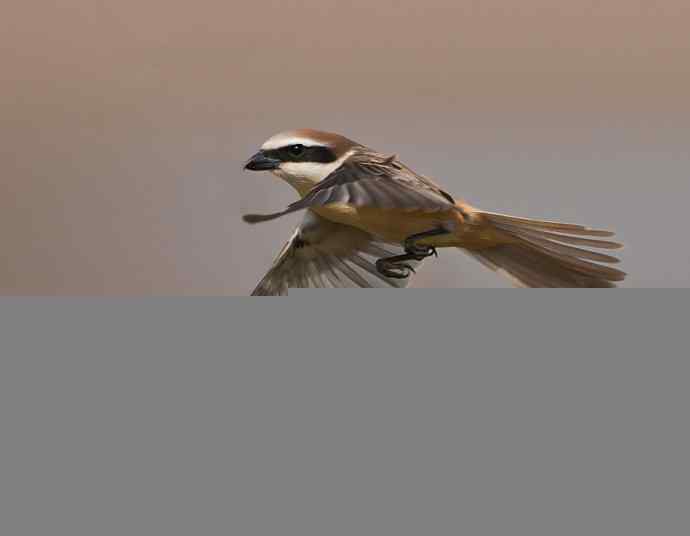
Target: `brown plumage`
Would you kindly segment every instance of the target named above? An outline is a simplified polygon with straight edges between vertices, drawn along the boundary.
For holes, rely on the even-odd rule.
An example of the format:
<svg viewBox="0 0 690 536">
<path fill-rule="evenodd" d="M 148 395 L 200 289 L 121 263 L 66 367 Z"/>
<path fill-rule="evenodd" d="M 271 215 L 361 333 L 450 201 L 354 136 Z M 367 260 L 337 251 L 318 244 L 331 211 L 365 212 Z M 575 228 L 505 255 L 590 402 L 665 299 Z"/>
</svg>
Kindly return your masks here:
<svg viewBox="0 0 690 536">
<path fill-rule="evenodd" d="M 466 249 L 467 252 L 494 270 L 503 272 L 521 286 L 534 287 L 614 287 L 616 281 L 623 281 L 625 273 L 609 266 L 603 266 L 595 262 L 617 263 L 620 259 L 604 254 L 566 245 L 568 243 L 576 243 L 602 249 L 616 249 L 623 246 L 613 241 L 584 239 L 572 234 L 588 236 L 611 236 L 612 232 L 590 229 L 577 225 L 518 218 L 496 214 L 482 213 L 489 225 L 506 234 L 507 242 L 482 249 Z"/>
<path fill-rule="evenodd" d="M 612 236 L 612 232 L 587 228 L 580 225 L 516 217 L 483 211 L 451 196 L 430 179 L 415 172 L 398 160 L 397 156 L 379 153 L 339 135 L 310 130 L 300 130 L 280 134 L 267 141 L 262 150 L 274 151 L 280 147 L 315 146 L 331 150 L 332 158 L 327 161 L 300 161 L 298 156 L 277 163 L 273 172 L 295 186 L 301 197 L 284 210 L 270 214 L 244 216 L 245 221 L 252 223 L 274 219 L 289 213 L 305 209 L 319 217 L 321 221 L 340 225 L 339 229 L 356 229 L 380 244 L 403 245 L 408 237 L 433 230 L 446 231 L 417 240 L 416 245 L 432 248 L 453 247 L 462 249 L 492 269 L 506 274 L 518 285 L 532 287 L 611 287 L 624 279 L 626 273 L 607 265 L 618 262 L 617 258 L 591 249 L 613 250 L 622 247 L 619 243 L 602 239 Z M 310 286 L 323 286 L 312 279 Z M 355 282 L 359 287 L 364 282 L 355 278 Z"/>
</svg>

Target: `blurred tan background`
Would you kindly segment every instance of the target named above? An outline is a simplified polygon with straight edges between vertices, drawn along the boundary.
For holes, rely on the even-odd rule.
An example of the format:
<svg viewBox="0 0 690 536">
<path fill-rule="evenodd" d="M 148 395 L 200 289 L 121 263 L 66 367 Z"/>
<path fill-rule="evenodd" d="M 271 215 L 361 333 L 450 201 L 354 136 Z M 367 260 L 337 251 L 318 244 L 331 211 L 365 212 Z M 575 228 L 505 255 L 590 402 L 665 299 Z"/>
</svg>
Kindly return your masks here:
<svg viewBox="0 0 690 536">
<path fill-rule="evenodd" d="M 99 5 L 87 0 L 66 0 L 60 3 L 8 0 L 0 25 L 0 239 L 3 255 L 0 272 L 1 294 L 246 294 L 254 287 L 301 215 L 249 228 L 239 220 L 242 212 L 277 210 L 295 198 L 292 190 L 269 175 L 244 173 L 242 162 L 271 134 L 288 128 L 311 127 L 337 131 L 380 150 L 396 152 L 416 170 L 435 177 L 454 194 L 487 209 L 614 228 L 626 245 L 622 265 L 631 275 L 623 286 L 690 286 L 687 207 L 690 200 L 690 4 L 687 0 L 521 1 L 264 1 L 260 2 L 128 0 Z M 446 250 L 417 277 L 415 286 L 508 286 L 502 279 L 459 252 Z"/>
</svg>

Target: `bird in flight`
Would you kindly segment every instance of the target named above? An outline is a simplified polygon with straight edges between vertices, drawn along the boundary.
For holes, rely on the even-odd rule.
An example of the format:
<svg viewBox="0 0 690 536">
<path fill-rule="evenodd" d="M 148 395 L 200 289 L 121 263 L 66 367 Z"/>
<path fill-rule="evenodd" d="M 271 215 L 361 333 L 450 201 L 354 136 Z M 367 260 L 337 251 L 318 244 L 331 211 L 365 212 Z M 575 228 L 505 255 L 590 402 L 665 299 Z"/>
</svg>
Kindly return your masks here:
<svg viewBox="0 0 690 536">
<path fill-rule="evenodd" d="M 449 194 L 429 178 L 415 172 L 400 161 L 396 155 L 385 155 L 337 134 L 308 129 L 281 132 L 267 140 L 245 166 L 246 170 L 271 172 L 292 186 L 301 197 L 283 210 L 267 214 L 245 214 L 242 219 L 251 224 L 272 220 L 293 212 L 305 210 L 304 218 L 252 294 L 257 295 L 285 295 L 289 288 L 322 287 L 404 287 L 424 259 L 437 255 L 437 248 L 459 248 L 493 270 L 505 273 L 516 285 L 528 287 L 611 287 L 625 278 L 625 273 L 606 264 L 619 262 L 618 258 L 589 249 L 617 249 L 622 245 L 606 239 L 614 234 L 609 231 L 592 229 L 580 225 L 510 216 L 481 210 Z"/>
</svg>

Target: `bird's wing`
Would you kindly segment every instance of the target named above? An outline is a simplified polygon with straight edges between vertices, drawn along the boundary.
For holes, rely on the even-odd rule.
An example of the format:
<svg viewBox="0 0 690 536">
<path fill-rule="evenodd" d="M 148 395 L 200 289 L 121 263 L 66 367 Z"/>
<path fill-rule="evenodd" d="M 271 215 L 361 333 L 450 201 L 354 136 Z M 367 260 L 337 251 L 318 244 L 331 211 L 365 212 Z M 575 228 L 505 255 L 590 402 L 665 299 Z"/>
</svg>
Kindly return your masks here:
<svg viewBox="0 0 690 536">
<path fill-rule="evenodd" d="M 243 216 L 246 222 L 253 223 L 271 220 L 287 214 L 307 208 L 338 203 L 359 207 L 376 207 L 390 209 L 394 208 L 422 210 L 431 212 L 447 210 L 455 205 L 454 199 L 426 177 L 417 174 L 397 160 L 395 156 L 388 157 L 366 150 L 361 150 L 350 157 L 337 169 L 317 184 L 301 199 L 291 204 L 283 211 L 264 215 L 252 214 Z"/>
<path fill-rule="evenodd" d="M 388 278 L 378 272 L 375 266 L 375 261 L 380 258 L 402 253 L 402 248 L 392 245 L 380 242 L 367 233 L 352 227 L 328 221 L 309 211 L 304 219 L 284 246 L 268 272 L 259 283 L 251 295 L 286 295 L 289 288 L 327 287 L 333 288 L 344 287 L 405 287 L 411 278 L 401 279 Z M 420 263 L 413 261 L 409 263 L 415 268 Z"/>
</svg>

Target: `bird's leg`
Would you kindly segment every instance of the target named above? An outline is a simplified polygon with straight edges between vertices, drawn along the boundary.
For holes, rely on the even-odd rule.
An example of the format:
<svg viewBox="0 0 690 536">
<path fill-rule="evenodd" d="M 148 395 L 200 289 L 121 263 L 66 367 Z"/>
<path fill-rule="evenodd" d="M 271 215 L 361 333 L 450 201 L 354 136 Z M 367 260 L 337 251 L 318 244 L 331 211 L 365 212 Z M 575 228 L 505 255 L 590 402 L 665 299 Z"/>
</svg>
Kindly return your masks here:
<svg viewBox="0 0 690 536">
<path fill-rule="evenodd" d="M 387 277 L 398 279 L 403 279 L 408 277 L 415 272 L 414 268 L 409 264 L 403 261 L 412 260 L 421 260 L 418 255 L 406 253 L 408 254 L 405 254 L 378 259 L 375 265 L 378 272 Z"/>
<path fill-rule="evenodd" d="M 438 256 L 436 248 L 430 246 L 418 245 L 414 242 L 424 238 L 446 234 L 450 233 L 442 228 L 437 228 L 425 232 L 414 234 L 406 238 L 403 245 L 406 253 L 418 256 L 415 260 L 421 260 L 429 256 Z"/>
<path fill-rule="evenodd" d="M 430 256 L 438 256 L 435 248 L 430 246 L 424 246 L 416 245 L 415 241 L 425 238 L 449 233 L 446 229 L 438 228 L 429 231 L 412 235 L 406 238 L 403 244 L 405 250 L 405 254 L 383 258 L 376 261 L 376 268 L 383 276 L 399 279 L 407 278 L 415 271 L 413 267 L 404 261 L 412 260 L 420 261 Z"/>
</svg>

